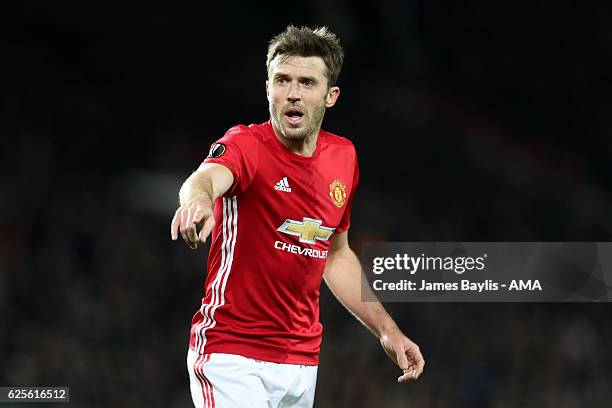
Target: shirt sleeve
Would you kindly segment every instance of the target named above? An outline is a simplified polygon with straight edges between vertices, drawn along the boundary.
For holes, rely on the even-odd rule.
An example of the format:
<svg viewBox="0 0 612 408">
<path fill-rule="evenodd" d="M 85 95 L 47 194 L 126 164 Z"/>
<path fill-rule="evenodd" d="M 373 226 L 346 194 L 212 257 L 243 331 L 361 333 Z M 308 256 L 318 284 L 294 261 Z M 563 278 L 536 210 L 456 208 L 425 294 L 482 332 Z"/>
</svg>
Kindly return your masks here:
<svg viewBox="0 0 612 408">
<path fill-rule="evenodd" d="M 353 150 L 355 152 L 354 159 L 354 173 L 351 187 L 345 209 L 339 225 L 336 229 L 336 234 L 342 233 L 348 230 L 350 226 L 350 219 L 353 199 L 359 182 L 359 169 L 356 152 Z"/>
<path fill-rule="evenodd" d="M 252 181 L 257 170 L 259 143 L 257 139 L 246 126 L 236 126 L 229 129 L 223 137 L 212 144 L 208 155 L 200 166 L 207 163 L 215 163 L 223 165 L 229 169 L 232 173 L 234 178 L 233 184 L 223 196 L 233 196 L 238 195 L 246 190 Z"/>
</svg>

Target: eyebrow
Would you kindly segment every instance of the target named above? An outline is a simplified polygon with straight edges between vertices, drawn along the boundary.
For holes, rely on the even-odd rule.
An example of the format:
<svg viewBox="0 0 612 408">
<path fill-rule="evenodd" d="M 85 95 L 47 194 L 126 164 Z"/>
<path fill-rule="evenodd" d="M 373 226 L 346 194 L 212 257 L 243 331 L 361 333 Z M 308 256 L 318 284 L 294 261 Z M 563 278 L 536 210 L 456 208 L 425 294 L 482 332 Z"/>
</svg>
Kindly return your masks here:
<svg viewBox="0 0 612 408">
<path fill-rule="evenodd" d="M 316 78 L 311 76 L 301 76 L 297 79 L 301 81 L 308 80 L 314 82 L 318 82 Z M 290 78 L 290 75 L 281 72 L 279 73 L 274 74 L 273 78 L 283 78 L 285 79 Z"/>
</svg>

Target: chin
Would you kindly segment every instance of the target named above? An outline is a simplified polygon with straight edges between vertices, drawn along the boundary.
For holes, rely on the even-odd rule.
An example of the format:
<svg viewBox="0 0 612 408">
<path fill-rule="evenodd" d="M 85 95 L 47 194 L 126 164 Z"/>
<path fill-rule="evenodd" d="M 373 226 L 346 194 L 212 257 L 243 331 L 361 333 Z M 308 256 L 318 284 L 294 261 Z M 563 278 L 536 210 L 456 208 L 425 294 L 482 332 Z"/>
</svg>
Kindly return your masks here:
<svg viewBox="0 0 612 408">
<path fill-rule="evenodd" d="M 304 139 L 308 133 L 308 129 L 304 126 L 298 127 L 292 127 L 290 124 L 284 123 L 281 127 L 285 137 L 288 139 L 297 140 Z"/>
</svg>

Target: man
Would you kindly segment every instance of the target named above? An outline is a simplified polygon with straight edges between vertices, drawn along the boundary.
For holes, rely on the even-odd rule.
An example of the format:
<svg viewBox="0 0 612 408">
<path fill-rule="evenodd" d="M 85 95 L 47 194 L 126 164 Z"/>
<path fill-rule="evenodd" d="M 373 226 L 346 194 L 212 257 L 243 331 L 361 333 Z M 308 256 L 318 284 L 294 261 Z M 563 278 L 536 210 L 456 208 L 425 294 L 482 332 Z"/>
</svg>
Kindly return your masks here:
<svg viewBox="0 0 612 408">
<path fill-rule="evenodd" d="M 416 379 L 423 372 L 424 361 L 418 347 L 403 334 L 379 302 L 361 302 L 362 273 L 358 259 L 349 247 L 347 238 L 351 206 L 358 180 L 356 152 L 350 141 L 320 129 L 325 111 L 336 103 L 340 90 L 335 84 L 343 61 L 343 51 L 335 35 L 324 28 L 315 29 L 290 27 L 272 39 L 268 48 L 266 92 L 269 103 L 270 121 L 265 124 L 233 127 L 213 146 L 201 166 L 186 180 L 179 193 L 180 205 L 172 221 L 171 236 L 176 241 L 179 233 L 192 249 L 212 234 L 205 293 L 201 307 L 193 318 L 188 359 L 192 398 L 196 407 L 311 407 L 313 403 L 322 330 L 319 320 L 319 290 L 322 277 L 337 298 L 379 338 L 385 352 L 404 371 L 398 382 Z M 199 235 L 195 225 L 202 225 Z"/>
</svg>

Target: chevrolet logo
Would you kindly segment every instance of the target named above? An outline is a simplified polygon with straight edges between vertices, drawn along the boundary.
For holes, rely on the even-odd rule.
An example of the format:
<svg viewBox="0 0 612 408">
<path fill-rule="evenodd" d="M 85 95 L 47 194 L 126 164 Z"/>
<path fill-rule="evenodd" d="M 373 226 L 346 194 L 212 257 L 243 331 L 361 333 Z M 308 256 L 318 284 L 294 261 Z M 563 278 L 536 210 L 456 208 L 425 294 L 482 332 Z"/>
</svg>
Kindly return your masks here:
<svg viewBox="0 0 612 408">
<path fill-rule="evenodd" d="M 304 243 L 315 244 L 318 239 L 324 241 L 329 239 L 335 229 L 333 228 L 321 226 L 322 221 L 315 219 L 303 217 L 303 221 L 296 221 L 288 218 L 277 230 L 281 232 L 299 237 L 299 241 Z"/>
</svg>

